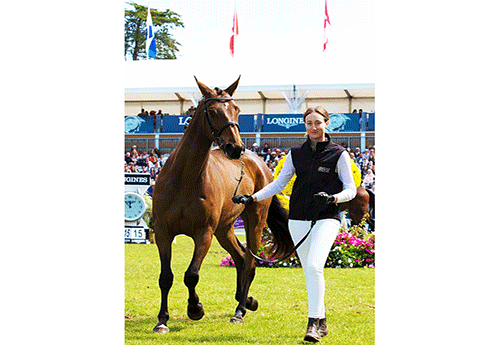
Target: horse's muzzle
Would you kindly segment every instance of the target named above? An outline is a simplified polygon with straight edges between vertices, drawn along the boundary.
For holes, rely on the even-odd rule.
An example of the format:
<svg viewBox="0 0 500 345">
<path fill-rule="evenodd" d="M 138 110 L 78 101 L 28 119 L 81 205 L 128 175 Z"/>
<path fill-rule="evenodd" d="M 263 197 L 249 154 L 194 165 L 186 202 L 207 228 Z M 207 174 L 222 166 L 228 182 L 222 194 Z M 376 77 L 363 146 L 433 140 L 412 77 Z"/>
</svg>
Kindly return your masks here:
<svg viewBox="0 0 500 345">
<path fill-rule="evenodd" d="M 230 143 L 225 143 L 221 148 L 225 154 L 227 158 L 232 159 L 239 159 L 244 151 L 245 150 L 244 146 L 236 146 Z"/>
</svg>

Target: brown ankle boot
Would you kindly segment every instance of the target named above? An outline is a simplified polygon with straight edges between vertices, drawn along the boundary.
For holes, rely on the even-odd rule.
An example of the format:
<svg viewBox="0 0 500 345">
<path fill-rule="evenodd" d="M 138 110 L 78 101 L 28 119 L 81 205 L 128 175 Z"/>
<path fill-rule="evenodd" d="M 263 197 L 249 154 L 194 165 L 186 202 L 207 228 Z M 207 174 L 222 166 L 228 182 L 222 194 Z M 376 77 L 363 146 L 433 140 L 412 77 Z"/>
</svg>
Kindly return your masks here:
<svg viewBox="0 0 500 345">
<path fill-rule="evenodd" d="M 319 319 L 317 318 L 309 318 L 308 321 L 307 329 L 306 334 L 304 338 L 305 341 L 313 342 L 317 342 L 319 341 L 321 337 L 319 331 Z"/>
<path fill-rule="evenodd" d="M 320 337 L 326 336 L 328 333 L 327 325 L 326 322 L 326 318 L 324 318 L 319 320 L 319 331 Z"/>
</svg>

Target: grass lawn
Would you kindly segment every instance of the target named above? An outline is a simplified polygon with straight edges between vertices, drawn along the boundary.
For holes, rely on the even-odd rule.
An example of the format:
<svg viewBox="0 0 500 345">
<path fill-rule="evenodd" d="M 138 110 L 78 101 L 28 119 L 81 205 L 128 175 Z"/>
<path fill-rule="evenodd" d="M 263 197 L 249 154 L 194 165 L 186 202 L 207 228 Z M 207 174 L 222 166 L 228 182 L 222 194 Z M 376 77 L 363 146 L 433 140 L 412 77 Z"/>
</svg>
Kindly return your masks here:
<svg viewBox="0 0 500 345">
<path fill-rule="evenodd" d="M 205 317 L 198 321 L 191 321 L 186 315 L 188 291 L 183 282 L 183 275 L 189 264 L 194 246 L 190 237 L 178 236 L 173 246 L 172 268 L 175 276 L 174 283 L 169 295 L 169 307 L 170 319 L 167 324 L 171 331 L 164 335 L 153 333 L 152 329 L 156 325 L 160 304 L 160 291 L 158 285 L 160 266 L 156 245 L 125 244 L 125 344 L 302 344 L 307 324 L 307 296 L 302 268 L 257 268 L 256 276 L 250 288 L 250 295 L 258 299 L 259 307 L 256 312 L 248 311 L 241 325 L 229 323 L 238 302 L 234 299 L 236 284 L 236 271 L 234 267 L 219 267 L 220 260 L 228 254 L 220 246 L 215 238 L 201 268 L 197 292 L 205 310 Z M 321 344 L 374 344 L 375 332 L 375 270 L 366 268 L 350 269 L 325 268 L 327 317 L 329 334 L 321 340 Z"/>
</svg>

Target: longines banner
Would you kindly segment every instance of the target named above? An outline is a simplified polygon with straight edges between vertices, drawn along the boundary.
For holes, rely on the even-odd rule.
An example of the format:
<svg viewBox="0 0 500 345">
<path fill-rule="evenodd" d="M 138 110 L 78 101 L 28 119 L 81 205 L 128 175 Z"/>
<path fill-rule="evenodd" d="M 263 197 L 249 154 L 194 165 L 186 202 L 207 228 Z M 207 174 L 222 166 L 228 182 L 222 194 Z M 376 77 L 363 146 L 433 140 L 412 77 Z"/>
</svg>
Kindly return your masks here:
<svg viewBox="0 0 500 345">
<path fill-rule="evenodd" d="M 157 115 L 156 127 L 156 131 L 160 133 L 183 133 L 191 116 L 177 116 L 169 115 L 162 118 Z M 145 133 L 154 133 L 154 128 L 153 116 L 127 116 L 125 119 L 125 134 L 132 134 L 136 133 L 140 134 Z M 238 121 L 240 126 L 241 132 L 255 132 L 256 130 L 254 122 L 254 115 L 240 115 Z"/>
<path fill-rule="evenodd" d="M 303 133 L 305 130 L 302 114 L 259 114 L 255 115 L 239 115 L 239 124 L 242 133 L 262 132 L 273 133 L 298 132 Z M 154 133 L 154 128 L 159 133 L 183 133 L 188 124 L 189 116 L 178 116 L 168 115 L 161 119 L 158 115 L 155 128 L 153 122 L 153 116 L 129 116 L 125 117 L 125 134 L 144 133 Z M 327 129 L 328 132 L 357 132 L 360 130 L 359 119 L 359 114 L 353 113 L 334 113 L 330 115 L 330 124 Z M 375 131 L 375 113 L 366 113 L 367 120 L 366 131 Z"/>
<path fill-rule="evenodd" d="M 265 114 L 263 121 L 263 132 L 269 133 L 278 132 L 305 132 L 305 128 L 302 114 Z M 359 114 L 355 113 L 332 113 L 330 116 L 330 124 L 327 128 L 327 132 L 333 133 L 334 132 L 358 132 L 360 129 L 359 118 Z M 374 113 L 367 113 L 367 122 L 366 131 L 374 131 Z"/>
</svg>

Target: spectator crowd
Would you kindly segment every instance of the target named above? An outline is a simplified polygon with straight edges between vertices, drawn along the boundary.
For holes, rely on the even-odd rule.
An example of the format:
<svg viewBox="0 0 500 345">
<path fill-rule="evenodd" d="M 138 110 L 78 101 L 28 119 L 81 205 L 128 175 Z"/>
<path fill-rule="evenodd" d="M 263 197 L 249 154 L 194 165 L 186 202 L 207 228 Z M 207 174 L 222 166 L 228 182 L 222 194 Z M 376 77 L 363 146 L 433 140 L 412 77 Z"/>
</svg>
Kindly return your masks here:
<svg viewBox="0 0 500 345">
<path fill-rule="evenodd" d="M 129 173 L 149 173 L 153 181 L 154 181 L 161 168 L 164 164 L 168 157 L 156 148 L 148 152 L 144 151 L 141 153 L 135 144 L 130 150 L 125 152 L 124 172 Z M 366 188 L 375 191 L 375 146 L 371 146 L 363 151 L 358 147 L 353 150 L 344 143 L 340 144 L 345 147 L 348 151 L 352 160 L 360 170 L 362 185 Z M 253 143 L 248 149 L 256 153 L 265 162 L 273 174 L 279 161 L 285 158 L 290 149 L 271 148 L 269 144 L 265 142 L 261 148 L 257 143 Z"/>
</svg>

